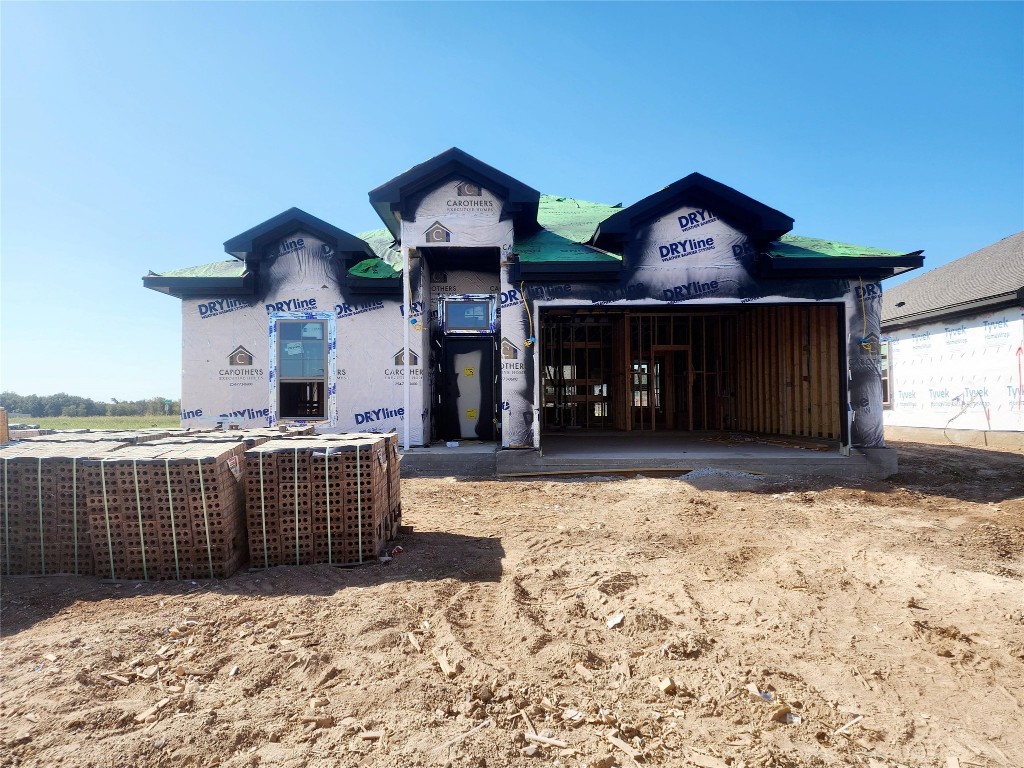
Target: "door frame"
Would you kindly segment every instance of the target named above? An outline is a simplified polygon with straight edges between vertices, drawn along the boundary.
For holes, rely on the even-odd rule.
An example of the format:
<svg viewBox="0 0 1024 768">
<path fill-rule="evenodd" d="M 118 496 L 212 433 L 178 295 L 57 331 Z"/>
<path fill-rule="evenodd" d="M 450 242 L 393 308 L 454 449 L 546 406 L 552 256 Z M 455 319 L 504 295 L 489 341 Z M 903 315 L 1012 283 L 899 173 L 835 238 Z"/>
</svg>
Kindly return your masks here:
<svg viewBox="0 0 1024 768">
<path fill-rule="evenodd" d="M 629 427 L 631 431 L 672 431 L 693 430 L 693 416 L 692 399 L 694 379 L 691 345 L 652 345 L 648 359 L 629 357 L 629 392 L 630 414 Z M 679 419 L 674 413 L 675 391 L 678 377 L 675 371 L 675 353 L 684 353 L 686 372 L 686 427 L 677 426 Z M 659 402 L 663 404 L 662 409 L 670 408 L 674 418 L 666 419 L 672 426 L 658 426 L 657 414 Z M 634 399 L 636 394 L 646 391 L 647 405 L 634 405 Z M 637 388 L 637 377 L 647 375 L 645 391 Z M 647 372 L 636 372 L 634 366 L 642 363 L 648 366 Z M 656 376 L 659 359 L 661 366 L 660 374 Z M 660 391 L 655 392 L 656 381 Z M 646 412 L 650 418 L 644 418 Z"/>
</svg>

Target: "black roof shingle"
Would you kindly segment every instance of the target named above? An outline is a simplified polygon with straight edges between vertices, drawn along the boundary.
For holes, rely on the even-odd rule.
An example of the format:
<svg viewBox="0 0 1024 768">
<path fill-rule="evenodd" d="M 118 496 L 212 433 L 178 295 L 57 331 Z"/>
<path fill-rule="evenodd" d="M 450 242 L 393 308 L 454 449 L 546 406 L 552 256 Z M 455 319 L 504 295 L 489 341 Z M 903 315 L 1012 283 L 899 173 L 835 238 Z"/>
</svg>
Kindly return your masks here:
<svg viewBox="0 0 1024 768">
<path fill-rule="evenodd" d="M 964 313 L 992 309 L 1024 301 L 1024 232 L 1020 232 L 923 274 L 898 286 L 884 291 L 881 321 L 883 328 L 901 327 Z"/>
</svg>

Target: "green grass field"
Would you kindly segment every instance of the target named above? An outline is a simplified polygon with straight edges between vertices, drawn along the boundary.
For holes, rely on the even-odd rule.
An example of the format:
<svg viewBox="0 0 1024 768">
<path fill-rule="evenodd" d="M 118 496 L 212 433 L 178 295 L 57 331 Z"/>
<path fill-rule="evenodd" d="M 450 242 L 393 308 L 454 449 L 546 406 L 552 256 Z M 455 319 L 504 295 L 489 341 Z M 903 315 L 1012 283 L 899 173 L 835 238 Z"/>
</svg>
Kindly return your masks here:
<svg viewBox="0 0 1024 768">
<path fill-rule="evenodd" d="M 45 417 L 25 419 L 21 423 L 38 424 L 40 428 L 61 430 L 80 429 L 126 430 L 139 429 L 162 428 L 180 428 L 180 418 L 176 414 L 168 416 L 103 416 L 81 417 Z"/>
</svg>

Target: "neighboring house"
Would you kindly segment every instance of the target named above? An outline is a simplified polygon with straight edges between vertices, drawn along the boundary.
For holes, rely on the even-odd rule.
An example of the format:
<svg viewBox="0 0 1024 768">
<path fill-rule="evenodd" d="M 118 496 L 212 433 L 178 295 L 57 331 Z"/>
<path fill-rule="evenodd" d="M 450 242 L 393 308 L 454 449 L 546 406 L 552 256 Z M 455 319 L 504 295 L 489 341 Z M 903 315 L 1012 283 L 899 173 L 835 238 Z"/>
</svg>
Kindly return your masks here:
<svg viewBox="0 0 1024 768">
<path fill-rule="evenodd" d="M 818 440 L 837 450 L 883 447 L 878 336 L 882 279 L 921 266 L 923 256 L 792 235 L 793 218 L 696 172 L 625 208 L 546 195 L 454 148 L 370 191 L 370 202 L 387 228 L 357 237 L 296 208 L 285 212 L 224 243 L 232 260 L 145 276 L 144 286 L 182 299 L 183 426 L 207 426 L 243 412 L 251 425 L 314 421 L 321 432 L 398 429 L 407 445 L 464 438 L 494 441 L 505 448 L 538 448 L 551 432 L 645 434 L 656 432 L 740 432 Z M 240 350 L 252 355 L 252 366 L 234 367 Z"/>
<path fill-rule="evenodd" d="M 990 433 L 1024 433 L 1024 381 L 1024 231 L 885 291 L 882 306 L 882 332 L 885 352 L 883 370 L 886 432 L 894 438 L 913 436 L 909 428 Z"/>
</svg>

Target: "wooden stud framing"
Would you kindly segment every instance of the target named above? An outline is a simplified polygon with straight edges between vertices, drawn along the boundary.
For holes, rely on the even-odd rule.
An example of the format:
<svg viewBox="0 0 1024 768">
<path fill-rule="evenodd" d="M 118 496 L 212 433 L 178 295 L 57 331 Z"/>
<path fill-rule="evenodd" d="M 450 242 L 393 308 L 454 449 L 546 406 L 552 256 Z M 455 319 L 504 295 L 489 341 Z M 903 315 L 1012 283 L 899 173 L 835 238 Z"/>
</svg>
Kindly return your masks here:
<svg viewBox="0 0 1024 768">
<path fill-rule="evenodd" d="M 841 438 L 842 404 L 840 306 L 828 304 L 756 305 L 706 311 L 636 311 L 612 309 L 559 310 L 546 316 L 541 330 L 544 340 L 544 427 L 568 426 L 650 431 L 656 429 L 734 430 L 836 440 Z M 642 373 L 634 371 L 634 362 L 647 365 L 646 386 L 640 387 Z M 674 399 L 656 404 L 655 362 L 659 363 L 658 397 Z M 607 415 L 595 414 L 595 402 L 607 403 Z M 557 405 L 550 402 L 553 385 L 561 388 Z M 599 322 L 585 322 L 586 315 L 596 316 Z M 561 379 L 552 383 L 553 372 L 561 372 Z M 556 424 L 555 413 L 563 413 L 563 422 Z M 607 394 L 596 388 L 607 386 Z"/>
</svg>

